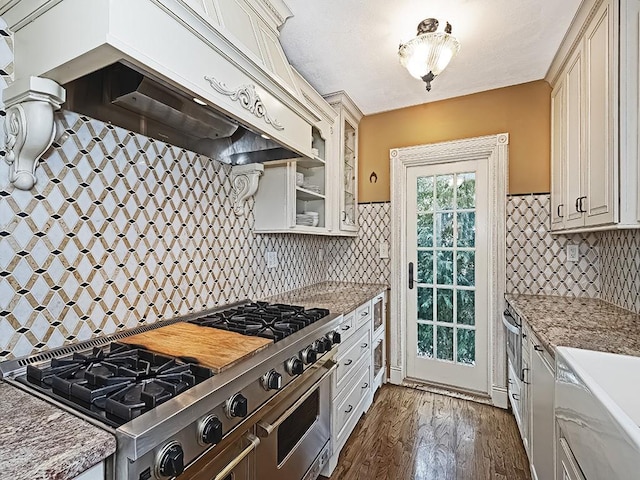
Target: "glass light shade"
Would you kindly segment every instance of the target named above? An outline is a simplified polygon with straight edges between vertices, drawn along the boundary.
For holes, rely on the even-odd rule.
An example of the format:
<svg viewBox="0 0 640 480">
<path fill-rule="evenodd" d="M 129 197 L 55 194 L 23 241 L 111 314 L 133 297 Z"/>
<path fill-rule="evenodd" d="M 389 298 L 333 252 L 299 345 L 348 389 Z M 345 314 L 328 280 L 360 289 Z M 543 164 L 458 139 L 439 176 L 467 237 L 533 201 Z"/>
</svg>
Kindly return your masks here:
<svg viewBox="0 0 640 480">
<path fill-rule="evenodd" d="M 460 45 L 456 38 L 447 33 L 434 32 L 421 34 L 412 39 L 406 43 L 401 45 L 399 50 L 400 62 L 409 72 L 414 77 L 420 79 L 431 72 L 435 76 L 439 75 L 447 66 L 451 60 L 459 51 Z"/>
</svg>

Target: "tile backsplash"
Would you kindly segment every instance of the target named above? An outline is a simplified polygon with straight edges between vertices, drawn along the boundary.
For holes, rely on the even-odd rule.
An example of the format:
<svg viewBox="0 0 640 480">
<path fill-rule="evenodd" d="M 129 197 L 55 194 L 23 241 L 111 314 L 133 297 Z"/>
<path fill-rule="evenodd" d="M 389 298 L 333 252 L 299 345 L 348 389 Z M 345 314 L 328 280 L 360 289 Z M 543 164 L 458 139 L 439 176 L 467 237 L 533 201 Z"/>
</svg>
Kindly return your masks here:
<svg viewBox="0 0 640 480">
<path fill-rule="evenodd" d="M 252 233 L 253 217 L 252 203 L 245 216 L 236 216 L 232 209 L 230 167 L 193 153 L 64 110 L 56 115 L 57 140 L 42 160 L 36 174 L 38 182 L 32 191 L 15 190 L 8 180 L 8 165 L 0 161 L 0 360 L 184 314 L 243 299 L 263 297 L 324 280 L 326 270 L 317 253 L 327 239 L 296 235 L 256 235 Z M 280 265 L 272 269 L 266 269 L 266 251 L 277 251 Z"/>
<path fill-rule="evenodd" d="M 595 298 L 600 296 L 600 256 L 597 236 L 593 234 L 551 235 L 549 232 L 550 194 L 533 194 L 521 196 L 509 196 L 507 203 L 507 215 L 506 292 L 511 293 L 556 295 L 565 296 L 580 296 Z M 567 263 L 566 248 L 568 244 L 579 245 L 579 261 L 574 263 Z"/>
<path fill-rule="evenodd" d="M 626 230 L 622 231 L 612 231 L 599 233 L 598 237 L 600 245 L 601 263 L 601 298 L 609 302 L 640 314 L 640 230 Z"/>
</svg>

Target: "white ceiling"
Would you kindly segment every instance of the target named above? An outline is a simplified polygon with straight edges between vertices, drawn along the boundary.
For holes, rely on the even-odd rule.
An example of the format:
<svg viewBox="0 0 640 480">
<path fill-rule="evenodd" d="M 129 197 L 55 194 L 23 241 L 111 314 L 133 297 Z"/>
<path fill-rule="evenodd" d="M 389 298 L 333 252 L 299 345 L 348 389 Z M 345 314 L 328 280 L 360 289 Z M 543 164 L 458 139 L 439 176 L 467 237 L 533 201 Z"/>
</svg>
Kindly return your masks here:
<svg viewBox="0 0 640 480">
<path fill-rule="evenodd" d="M 322 94 L 345 90 L 365 114 L 370 114 L 536 80 L 543 78 L 581 0 L 285 0 L 295 16 L 286 21 L 281 33 L 281 42 L 292 65 Z M 415 36 L 417 23 L 429 16 L 448 21 L 453 25 L 453 34 L 461 43 L 461 50 L 443 73 L 433 81 L 431 92 L 426 93 L 424 83 L 413 78 L 399 63 L 397 53 L 399 44 Z"/>
</svg>

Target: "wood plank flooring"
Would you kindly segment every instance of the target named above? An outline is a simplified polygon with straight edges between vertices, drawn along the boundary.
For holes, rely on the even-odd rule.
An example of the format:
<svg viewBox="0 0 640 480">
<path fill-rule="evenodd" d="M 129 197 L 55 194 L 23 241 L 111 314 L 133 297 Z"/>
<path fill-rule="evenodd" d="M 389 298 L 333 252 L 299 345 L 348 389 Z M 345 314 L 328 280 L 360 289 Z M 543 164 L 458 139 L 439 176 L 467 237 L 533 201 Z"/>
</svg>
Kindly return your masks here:
<svg viewBox="0 0 640 480">
<path fill-rule="evenodd" d="M 528 461 L 519 434 L 515 420 L 509 412 L 489 406 L 400 386 L 384 385 L 377 393 L 372 407 L 366 415 L 361 418 L 340 456 L 339 463 L 330 480 L 382 479 L 397 480 L 410 479 L 425 480 L 530 480 Z"/>
</svg>

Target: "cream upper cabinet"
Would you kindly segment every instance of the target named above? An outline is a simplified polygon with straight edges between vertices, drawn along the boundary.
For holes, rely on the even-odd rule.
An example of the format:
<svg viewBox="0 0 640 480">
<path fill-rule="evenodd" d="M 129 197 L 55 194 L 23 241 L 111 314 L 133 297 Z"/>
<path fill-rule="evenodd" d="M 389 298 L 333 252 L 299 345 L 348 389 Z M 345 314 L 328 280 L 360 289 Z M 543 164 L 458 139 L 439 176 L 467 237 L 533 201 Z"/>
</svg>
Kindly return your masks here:
<svg viewBox="0 0 640 480">
<path fill-rule="evenodd" d="M 638 200 L 639 171 L 638 166 L 638 53 L 640 49 L 637 41 L 640 0 L 586 0 L 582 5 L 547 75 L 553 88 L 551 102 L 552 130 L 551 231 L 566 232 L 640 227 L 640 206 Z"/>
<path fill-rule="evenodd" d="M 333 178 L 337 178 L 335 197 L 339 202 L 334 223 L 337 227 L 337 234 L 350 235 L 355 235 L 358 230 L 357 208 L 358 170 L 358 126 L 363 114 L 345 92 L 339 92 L 324 97 L 338 113 L 337 125 L 334 132 L 335 144 L 337 151 L 337 159 L 336 164 L 339 169 L 337 173 Z"/>
</svg>

